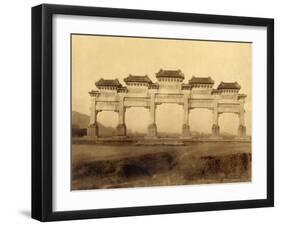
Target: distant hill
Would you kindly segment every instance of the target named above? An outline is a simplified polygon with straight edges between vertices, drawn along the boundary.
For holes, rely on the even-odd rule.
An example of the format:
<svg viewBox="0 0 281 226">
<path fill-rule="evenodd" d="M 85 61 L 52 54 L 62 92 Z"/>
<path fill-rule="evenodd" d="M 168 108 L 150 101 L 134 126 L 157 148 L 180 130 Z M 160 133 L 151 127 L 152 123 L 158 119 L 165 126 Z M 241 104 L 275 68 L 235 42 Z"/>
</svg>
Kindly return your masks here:
<svg viewBox="0 0 281 226">
<path fill-rule="evenodd" d="M 90 117 L 88 115 L 81 113 L 80 113 L 76 111 L 72 111 L 72 127 L 77 128 L 87 128 L 90 120 Z"/>
<path fill-rule="evenodd" d="M 76 111 L 72 111 L 72 129 L 84 129 L 88 127 L 90 121 L 90 117 L 87 115 Z M 105 126 L 100 123 L 98 123 L 99 127 L 99 133 L 103 135 L 104 136 L 110 136 L 115 135 L 115 128 Z"/>
</svg>

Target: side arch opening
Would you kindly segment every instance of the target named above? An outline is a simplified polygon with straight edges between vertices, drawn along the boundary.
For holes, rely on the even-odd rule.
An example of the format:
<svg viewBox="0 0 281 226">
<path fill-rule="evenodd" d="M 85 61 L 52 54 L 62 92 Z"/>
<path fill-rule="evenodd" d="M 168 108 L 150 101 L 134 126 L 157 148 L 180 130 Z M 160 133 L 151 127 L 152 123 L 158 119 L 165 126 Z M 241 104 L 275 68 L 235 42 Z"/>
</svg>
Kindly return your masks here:
<svg viewBox="0 0 281 226">
<path fill-rule="evenodd" d="M 149 109 L 148 109 L 141 107 L 131 107 L 126 109 L 125 118 L 125 122 L 127 130 L 127 136 L 142 137 L 144 137 L 147 133 L 147 129 L 149 121 Z"/>
<path fill-rule="evenodd" d="M 208 109 L 202 108 L 196 108 L 191 110 L 190 109 L 189 118 L 189 122 L 191 134 L 193 136 L 197 136 L 201 137 L 210 136 L 212 132 L 213 119 L 212 116 L 212 111 Z"/>
<path fill-rule="evenodd" d="M 220 135 L 225 137 L 229 137 L 236 136 L 238 132 L 239 122 L 239 118 L 237 114 L 233 113 L 221 113 L 219 117 Z"/>
<path fill-rule="evenodd" d="M 116 135 L 116 127 L 118 123 L 118 115 L 116 112 L 110 111 L 100 111 L 97 116 L 97 120 L 99 131 L 99 136 L 102 137 L 108 137 Z"/>
</svg>

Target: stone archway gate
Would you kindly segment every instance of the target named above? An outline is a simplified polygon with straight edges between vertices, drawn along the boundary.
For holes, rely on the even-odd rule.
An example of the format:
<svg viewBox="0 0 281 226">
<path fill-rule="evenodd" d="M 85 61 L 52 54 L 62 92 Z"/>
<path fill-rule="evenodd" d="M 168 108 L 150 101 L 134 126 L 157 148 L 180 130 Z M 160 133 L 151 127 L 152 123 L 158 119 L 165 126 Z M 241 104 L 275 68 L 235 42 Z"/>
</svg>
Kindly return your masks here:
<svg viewBox="0 0 281 226">
<path fill-rule="evenodd" d="M 125 117 L 126 109 L 132 107 L 141 107 L 148 108 L 150 116 L 147 135 L 149 137 L 157 137 L 157 127 L 155 119 L 156 109 L 157 105 L 165 103 L 174 103 L 182 106 L 184 114 L 182 125 L 182 138 L 190 139 L 189 113 L 191 109 L 200 108 L 205 108 L 211 110 L 213 115 L 212 134 L 214 137 L 218 137 L 220 128 L 218 122 L 219 115 L 225 113 L 234 113 L 238 115 L 239 119 L 238 132 L 238 136 L 246 136 L 244 101 L 247 95 L 238 93 L 241 87 L 237 82 L 221 82 L 216 89 L 213 88 L 214 82 L 211 77 L 192 77 L 187 83 L 183 83 L 184 75 L 180 70 L 161 70 L 156 73 L 157 83 L 152 82 L 147 75 L 130 75 L 124 79 L 126 86 L 123 86 L 118 79 L 111 80 L 102 78 L 94 84 L 99 90 L 93 90 L 89 92 L 91 98 L 90 117 L 90 123 L 86 134 L 94 139 L 99 136 L 98 130 L 97 115 L 100 111 L 113 111 L 118 112 L 118 125 L 116 129 L 118 136 L 126 136 L 126 130 Z"/>
</svg>

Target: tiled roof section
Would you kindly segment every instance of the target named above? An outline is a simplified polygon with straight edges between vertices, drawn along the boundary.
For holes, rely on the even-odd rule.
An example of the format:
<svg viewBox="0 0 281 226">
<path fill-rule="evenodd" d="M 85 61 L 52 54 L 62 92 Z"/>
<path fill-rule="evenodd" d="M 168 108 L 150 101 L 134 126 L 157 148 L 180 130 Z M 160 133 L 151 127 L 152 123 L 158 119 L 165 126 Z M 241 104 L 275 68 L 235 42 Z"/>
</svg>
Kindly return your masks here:
<svg viewBox="0 0 281 226">
<path fill-rule="evenodd" d="M 164 78 L 162 77 L 167 78 L 179 78 L 184 79 L 184 74 L 180 71 L 182 70 L 166 70 L 160 69 L 159 72 L 156 73 L 156 78 L 162 78 L 160 77 Z"/>
<path fill-rule="evenodd" d="M 182 90 L 187 90 L 191 88 L 191 85 L 189 84 L 183 83 L 182 86 Z"/>
<path fill-rule="evenodd" d="M 217 89 L 219 90 L 220 89 L 238 89 L 238 90 L 242 87 L 236 82 L 221 82 L 218 87 Z"/>
<path fill-rule="evenodd" d="M 244 99 L 248 96 L 246 94 L 238 94 L 238 99 Z"/>
<path fill-rule="evenodd" d="M 104 86 L 103 87 L 105 86 L 110 87 L 115 87 L 117 88 L 122 87 L 122 86 L 118 79 L 110 80 L 112 79 L 104 79 L 102 78 L 94 84 L 98 87 Z"/>
<path fill-rule="evenodd" d="M 151 83 L 148 88 L 151 89 L 158 89 L 159 88 L 159 84 L 157 83 Z"/>
<path fill-rule="evenodd" d="M 194 76 L 189 80 L 189 84 L 214 84 L 214 80 L 210 77 L 194 77 Z"/>
<path fill-rule="evenodd" d="M 126 83 L 129 82 L 133 82 L 148 83 L 152 83 L 152 82 L 148 76 L 147 75 L 141 76 L 143 75 L 132 75 L 130 74 L 129 76 L 124 79 L 125 84 Z"/>
<path fill-rule="evenodd" d="M 212 92 L 212 94 L 220 94 L 220 91 L 216 89 L 213 89 Z"/>
<path fill-rule="evenodd" d="M 127 93 L 128 91 L 127 87 L 124 86 L 117 89 L 118 94 L 119 93 Z"/>
<path fill-rule="evenodd" d="M 100 92 L 99 91 L 91 90 L 92 91 L 88 92 L 90 95 L 91 96 L 99 96 Z"/>
</svg>

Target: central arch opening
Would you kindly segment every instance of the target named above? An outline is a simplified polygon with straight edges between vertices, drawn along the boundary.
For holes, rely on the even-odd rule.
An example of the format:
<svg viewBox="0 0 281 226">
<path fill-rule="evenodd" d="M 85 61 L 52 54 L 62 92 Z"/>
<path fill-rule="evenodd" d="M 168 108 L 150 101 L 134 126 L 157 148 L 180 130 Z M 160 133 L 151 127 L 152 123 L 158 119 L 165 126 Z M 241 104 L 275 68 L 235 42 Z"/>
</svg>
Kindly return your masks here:
<svg viewBox="0 0 281 226">
<path fill-rule="evenodd" d="M 156 112 L 156 121 L 158 136 L 163 137 L 178 137 L 181 133 L 183 121 L 183 107 L 177 104 L 168 104 L 164 103 L 166 104 L 157 105 Z"/>
<path fill-rule="evenodd" d="M 231 113 L 222 113 L 224 114 L 220 114 L 219 119 L 220 130 L 220 134 L 223 136 L 230 137 L 228 136 L 233 136 L 237 135 L 239 123 L 239 118 L 237 114 Z"/>
<path fill-rule="evenodd" d="M 131 107 L 126 109 L 125 117 L 125 121 L 127 130 L 127 135 L 130 136 L 138 136 L 142 137 L 146 135 L 147 133 L 147 129 L 149 121 L 149 110 L 145 108 L 141 107 Z"/>
<path fill-rule="evenodd" d="M 104 137 L 114 136 L 116 133 L 116 127 L 118 123 L 118 115 L 116 112 L 110 111 L 100 111 L 97 116 L 97 120 L 99 127 L 99 136 Z"/>
<path fill-rule="evenodd" d="M 211 135 L 212 129 L 212 123 L 213 125 L 212 116 L 212 111 L 208 109 L 200 108 L 196 108 L 191 110 L 190 109 L 189 118 L 189 122 L 191 134 L 194 136 L 207 136 Z"/>
</svg>

